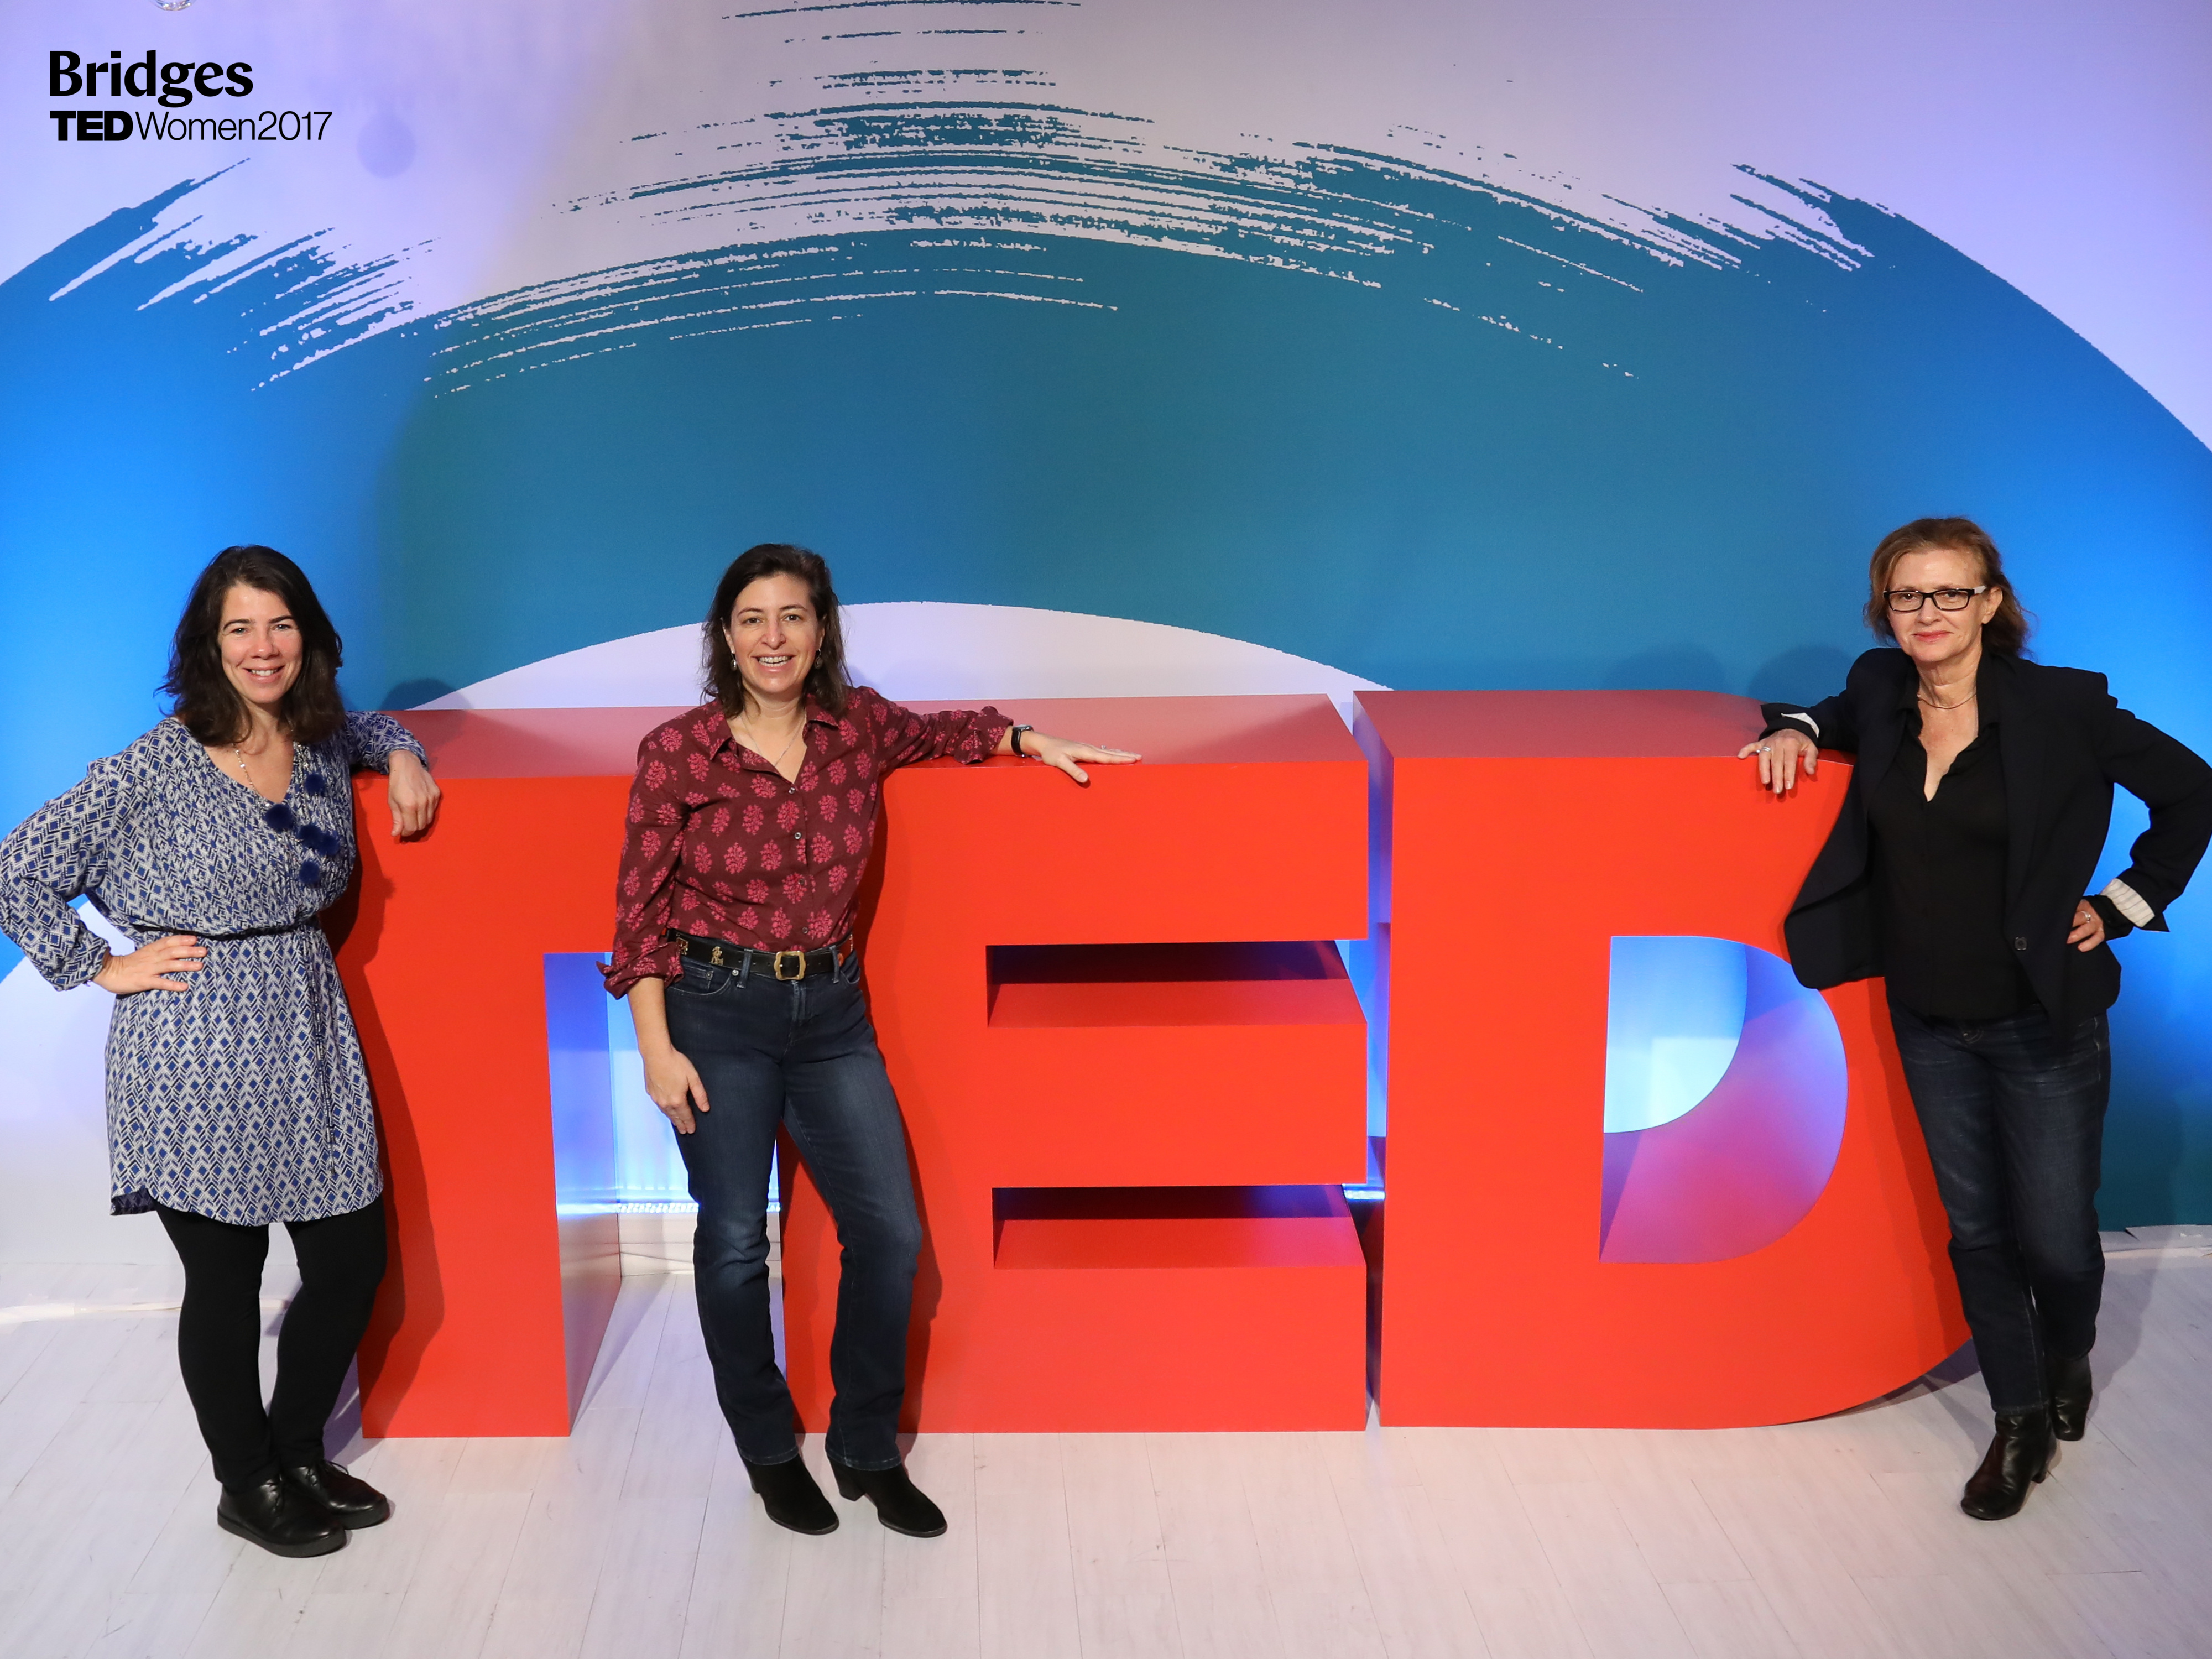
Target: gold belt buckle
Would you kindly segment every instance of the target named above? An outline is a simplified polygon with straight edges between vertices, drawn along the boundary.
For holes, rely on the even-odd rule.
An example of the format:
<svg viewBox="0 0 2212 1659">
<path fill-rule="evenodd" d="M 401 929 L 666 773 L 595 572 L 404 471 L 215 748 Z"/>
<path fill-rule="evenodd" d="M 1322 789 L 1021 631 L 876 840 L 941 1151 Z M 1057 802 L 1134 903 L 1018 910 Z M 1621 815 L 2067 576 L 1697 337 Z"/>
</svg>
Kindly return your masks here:
<svg viewBox="0 0 2212 1659">
<path fill-rule="evenodd" d="M 775 978 L 780 981 L 800 981 L 805 976 L 807 969 L 805 951 L 792 950 L 775 951 L 772 964 Z M 787 975 L 784 970 L 784 963 L 787 957 L 794 958 L 797 963 L 797 971 Z"/>
</svg>

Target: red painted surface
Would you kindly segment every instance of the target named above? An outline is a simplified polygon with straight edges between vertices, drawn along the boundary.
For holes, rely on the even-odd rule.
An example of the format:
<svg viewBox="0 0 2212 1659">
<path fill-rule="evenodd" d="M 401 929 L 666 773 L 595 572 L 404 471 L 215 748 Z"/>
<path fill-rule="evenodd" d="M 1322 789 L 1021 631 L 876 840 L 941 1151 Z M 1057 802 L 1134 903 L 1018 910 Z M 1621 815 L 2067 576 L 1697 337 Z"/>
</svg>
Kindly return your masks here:
<svg viewBox="0 0 2212 1659">
<path fill-rule="evenodd" d="M 1355 1427 L 1364 1419 L 1364 1263 L 1341 1195 L 1328 1187 L 1364 1177 L 1364 1024 L 1333 951 L 1192 950 L 1194 942 L 1322 941 L 1365 934 L 1365 765 L 1330 704 L 1319 696 L 1000 702 L 1042 730 L 1141 750 L 1141 765 L 1095 769 L 1087 790 L 1033 763 L 918 766 L 890 779 L 866 948 L 872 1007 L 905 1117 L 927 1234 L 911 1341 L 908 1425 L 948 1431 Z M 827 1354 L 836 1280 L 835 1236 L 805 1174 L 787 1158 L 783 1254 L 788 1373 L 805 1420 L 827 1422 Z M 993 953 L 993 946 L 1158 947 Z M 1303 1195 L 1241 1191 L 1289 1185 Z"/>
<path fill-rule="evenodd" d="M 1366 769 L 1322 699 L 1246 698 L 1009 705 L 1039 726 L 1145 750 L 1142 766 L 1098 770 L 1087 791 L 1035 764 L 915 768 L 891 781 L 866 948 L 877 1022 L 903 1102 L 930 1239 L 916 1307 L 912 1419 L 940 1430 L 1355 1426 L 1362 1416 L 1364 1267 L 1340 1197 L 1327 1188 L 1364 1174 L 1363 1026 L 1331 951 L 1218 948 L 1221 942 L 1321 940 L 1365 933 Z M 1781 951 L 1779 921 L 1841 798 L 1840 763 L 1786 805 L 1761 797 L 1732 754 L 1753 718 L 1738 701 L 1674 694 L 1373 694 L 1365 699 L 1391 785 L 1393 1109 L 1382 1408 L 1390 1422 L 1731 1424 L 1804 1416 L 1867 1400 L 1922 1371 L 1963 1338 L 1942 1260 L 1942 1224 L 1872 986 L 1830 994 L 1853 1073 L 1850 1119 L 1834 1178 L 1807 1220 L 1766 1249 L 1717 1264 L 1603 1266 L 1597 1260 L 1607 940 L 1615 933 L 1706 933 Z M 634 744 L 667 709 L 408 715 L 433 750 L 447 803 L 426 842 L 392 842 L 379 780 L 361 786 L 363 873 L 356 913 L 334 926 L 384 1119 L 396 1257 L 362 1359 L 366 1431 L 413 1436 L 564 1433 L 604 1316 L 605 1251 L 563 1247 L 554 1206 L 543 956 L 603 949 Z M 792 1382 L 808 1421 L 823 1421 L 835 1242 L 801 1173 L 793 1173 L 785 1241 Z"/>
<path fill-rule="evenodd" d="M 1389 866 L 1390 1115 L 1380 1410 L 1388 1424 L 1723 1426 L 1802 1419 L 1869 1401 L 1923 1372 L 1966 1339 L 1943 1252 L 1947 1231 L 1890 1037 L 1878 982 L 1828 992 L 1850 1070 L 1850 1115 L 1833 1176 L 1806 1218 L 1771 1245 L 1733 1260 L 1695 1264 L 1602 1264 L 1598 1257 L 1609 940 L 1615 935 L 1680 934 L 1733 939 L 1783 956 L 1782 919 L 1838 809 L 1849 769 L 1835 757 L 1786 802 L 1765 795 L 1735 751 L 1759 729 L 1755 704 L 1696 693 L 1363 693 L 1364 732 L 1388 799 L 1375 856 Z"/>
<path fill-rule="evenodd" d="M 1143 1267 L 1147 1268 L 1347 1267 L 1364 1274 L 1364 1265 L 1340 1187 L 1328 1184 L 1300 1187 L 1027 1189 L 1008 1196 L 995 1227 L 994 1261 L 997 1270 Z"/>
<path fill-rule="evenodd" d="M 565 1435 L 599 1342 L 618 1259 L 607 1249 L 611 1217 L 556 1218 L 544 955 L 605 949 L 626 797 L 636 741 L 672 709 L 407 714 L 402 717 L 428 746 L 445 797 L 437 826 L 420 842 L 394 842 L 380 777 L 360 781 L 356 814 L 362 865 L 356 902 L 331 928 L 374 1084 L 386 1146 L 393 1261 L 361 1355 L 363 1432 L 371 1436 Z"/>
</svg>

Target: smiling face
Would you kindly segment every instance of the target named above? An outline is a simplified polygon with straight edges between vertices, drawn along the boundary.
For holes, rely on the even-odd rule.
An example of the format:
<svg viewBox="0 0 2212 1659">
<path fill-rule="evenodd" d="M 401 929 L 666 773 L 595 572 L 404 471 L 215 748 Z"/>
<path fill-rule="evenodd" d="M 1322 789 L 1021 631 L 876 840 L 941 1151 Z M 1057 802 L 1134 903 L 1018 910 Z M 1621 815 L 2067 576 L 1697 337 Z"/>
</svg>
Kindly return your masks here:
<svg viewBox="0 0 2212 1659">
<path fill-rule="evenodd" d="M 816 660 L 823 630 L 807 583 L 796 575 L 781 573 L 757 579 L 740 592 L 722 631 L 747 691 L 762 702 L 787 702 L 799 696 Z"/>
<path fill-rule="evenodd" d="M 1993 586 L 1958 611 L 1941 611 L 1932 599 L 1923 599 L 1917 611 L 1890 611 L 1889 622 L 1900 647 L 1924 670 L 1932 670 L 1970 658 L 1980 645 L 1983 628 L 2003 601 L 2002 590 Z M 1885 586 L 1891 592 L 1910 588 L 1925 595 L 1940 589 L 1972 589 L 1984 583 L 1979 561 L 1971 554 L 1950 549 L 1929 549 L 1898 558 Z"/>
<path fill-rule="evenodd" d="M 216 640 L 225 677 L 249 707 L 274 716 L 279 703 L 298 679 L 304 654 L 303 635 L 282 597 L 264 590 L 240 585 L 230 587 L 223 601 Z"/>
</svg>

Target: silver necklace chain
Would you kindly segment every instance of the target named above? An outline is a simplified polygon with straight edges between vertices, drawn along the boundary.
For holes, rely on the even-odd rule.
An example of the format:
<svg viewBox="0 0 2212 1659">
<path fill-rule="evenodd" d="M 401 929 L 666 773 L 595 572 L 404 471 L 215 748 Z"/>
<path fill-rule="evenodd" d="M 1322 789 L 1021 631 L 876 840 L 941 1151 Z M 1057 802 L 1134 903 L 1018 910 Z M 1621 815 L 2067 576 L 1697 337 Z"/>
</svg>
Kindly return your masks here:
<svg viewBox="0 0 2212 1659">
<path fill-rule="evenodd" d="M 249 766 L 249 760 L 240 744 L 234 744 L 228 747 L 240 769 L 241 779 L 252 787 L 252 781 Z M 253 758 L 259 758 L 258 754 Z"/>
<path fill-rule="evenodd" d="M 1935 701 L 1923 690 L 1919 699 L 1924 705 L 1938 710 L 1946 712 L 1960 708 L 1977 700 L 1978 693 L 1978 690 L 1955 703 L 1945 704 Z"/>
<path fill-rule="evenodd" d="M 251 781 L 247 758 L 240 744 L 234 744 L 229 747 L 240 767 L 242 777 Z"/>
<path fill-rule="evenodd" d="M 781 761 L 805 731 L 805 721 L 803 714 L 799 723 L 784 745 L 770 763 L 771 768 L 780 772 Z M 764 752 L 760 744 L 750 716 L 744 717 L 750 745 L 757 752 Z"/>
</svg>

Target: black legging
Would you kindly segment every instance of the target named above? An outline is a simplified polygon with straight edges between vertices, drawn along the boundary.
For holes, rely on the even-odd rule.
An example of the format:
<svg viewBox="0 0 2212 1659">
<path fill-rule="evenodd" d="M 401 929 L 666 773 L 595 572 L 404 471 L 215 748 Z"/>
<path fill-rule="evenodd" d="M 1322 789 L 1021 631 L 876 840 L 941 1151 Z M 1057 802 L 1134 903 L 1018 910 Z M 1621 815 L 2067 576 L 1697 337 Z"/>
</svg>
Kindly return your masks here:
<svg viewBox="0 0 2212 1659">
<path fill-rule="evenodd" d="M 237 1225 L 162 1206 L 158 1212 L 185 1269 L 185 1288 L 178 1328 L 181 1372 L 219 1481 L 240 1491 L 274 1477 L 281 1468 L 317 1463 L 324 1457 L 323 1431 L 363 1334 L 386 1262 L 386 1237 L 381 1199 L 360 1210 L 319 1220 L 285 1222 L 295 1244 L 302 1284 L 283 1319 L 276 1385 L 265 1413 L 262 1403 L 258 1356 L 262 1325 L 259 1294 L 269 1238 L 267 1226 Z"/>
</svg>

